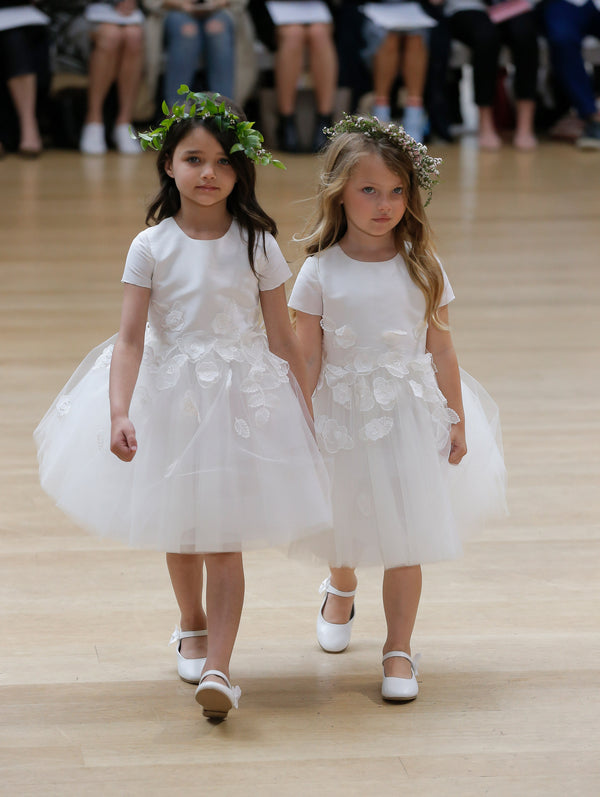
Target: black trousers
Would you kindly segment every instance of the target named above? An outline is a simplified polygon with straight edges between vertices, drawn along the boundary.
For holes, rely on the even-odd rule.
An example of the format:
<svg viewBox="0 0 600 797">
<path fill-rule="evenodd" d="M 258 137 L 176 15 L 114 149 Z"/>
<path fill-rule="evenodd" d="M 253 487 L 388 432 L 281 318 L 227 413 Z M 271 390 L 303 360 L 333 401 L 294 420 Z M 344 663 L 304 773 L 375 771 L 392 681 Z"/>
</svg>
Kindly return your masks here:
<svg viewBox="0 0 600 797">
<path fill-rule="evenodd" d="M 534 13 L 527 12 L 499 24 L 493 23 L 485 11 L 473 10 L 459 11 L 449 18 L 451 36 L 471 48 L 474 79 L 475 102 L 479 106 L 492 106 L 494 99 L 500 49 L 504 43 L 509 46 L 515 68 L 515 94 L 518 99 L 527 100 L 536 98 L 538 59 L 537 25 Z"/>
</svg>

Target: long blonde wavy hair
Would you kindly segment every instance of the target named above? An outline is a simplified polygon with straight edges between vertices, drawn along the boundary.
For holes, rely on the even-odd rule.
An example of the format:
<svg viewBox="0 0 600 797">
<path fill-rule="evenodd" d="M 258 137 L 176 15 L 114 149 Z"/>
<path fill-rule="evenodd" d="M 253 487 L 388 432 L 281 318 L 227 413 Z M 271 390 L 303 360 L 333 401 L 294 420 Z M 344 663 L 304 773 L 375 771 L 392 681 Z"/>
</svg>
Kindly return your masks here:
<svg viewBox="0 0 600 797">
<path fill-rule="evenodd" d="M 404 151 L 385 137 L 373 139 L 361 133 L 347 132 L 334 137 L 323 154 L 323 167 L 316 199 L 316 209 L 299 241 L 303 242 L 305 251 L 309 255 L 317 254 L 339 242 L 347 231 L 346 218 L 341 196 L 354 167 L 365 154 L 375 154 L 380 156 L 388 169 L 398 176 L 402 185 L 406 202 L 406 212 L 394 231 L 396 249 L 404 258 L 410 277 L 423 293 L 426 301 L 425 321 L 441 329 L 448 329 L 438 318 L 438 310 L 444 287 L 442 270 L 435 253 L 430 225 L 427 219 L 411 159 Z"/>
</svg>

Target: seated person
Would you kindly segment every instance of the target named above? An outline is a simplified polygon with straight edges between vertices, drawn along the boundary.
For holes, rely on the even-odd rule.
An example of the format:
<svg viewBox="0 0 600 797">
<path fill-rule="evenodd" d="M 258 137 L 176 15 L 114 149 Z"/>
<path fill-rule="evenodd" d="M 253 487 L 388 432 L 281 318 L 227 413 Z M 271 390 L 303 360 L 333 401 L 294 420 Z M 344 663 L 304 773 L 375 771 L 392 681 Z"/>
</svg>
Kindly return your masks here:
<svg viewBox="0 0 600 797">
<path fill-rule="evenodd" d="M 235 32 L 233 19 L 227 11 L 229 0 L 209 0 L 205 3 L 188 0 L 164 0 L 162 6 L 167 12 L 164 21 L 165 61 L 164 94 L 169 105 L 179 100 L 177 90 L 182 83 L 194 89 L 193 80 L 202 58 L 206 80 L 206 89 L 233 98 L 235 94 Z"/>
<path fill-rule="evenodd" d="M 585 67 L 582 50 L 582 43 L 585 36 L 592 35 L 600 38 L 600 0 L 545 0 L 542 7 L 545 26 L 545 33 L 548 41 L 553 69 L 556 76 L 572 105 L 585 123 L 583 133 L 577 140 L 578 147 L 600 149 L 600 112 L 597 107 L 593 82 Z"/>
<path fill-rule="evenodd" d="M 366 17 L 363 26 L 366 45 L 362 54 L 372 72 L 374 99 L 372 113 L 383 122 L 391 121 L 391 92 L 399 74 L 401 73 L 406 93 L 402 123 L 404 128 L 416 141 L 423 142 L 426 123 L 426 115 L 424 109 L 424 92 L 428 66 L 428 58 L 427 31 L 421 30 L 406 32 L 389 31 L 377 25 Z M 397 3 L 403 0 L 383 0 L 383 2 Z"/>
<path fill-rule="evenodd" d="M 538 66 L 537 26 L 533 10 L 518 15 L 498 24 L 491 21 L 484 0 L 445 0 L 444 10 L 449 19 L 451 36 L 468 46 L 471 50 L 474 80 L 475 101 L 479 110 L 479 144 L 482 149 L 495 150 L 502 145 L 494 124 L 493 107 L 497 81 L 499 56 L 502 43 L 506 43 L 510 48 L 515 69 L 516 121 L 513 143 L 517 149 L 528 150 L 535 148 L 537 144 L 534 132 L 535 102 Z"/>
<path fill-rule="evenodd" d="M 104 103 L 112 83 L 117 83 L 118 109 L 112 136 L 116 149 L 123 154 L 136 154 L 141 151 L 138 142 L 132 139 L 129 132 L 141 80 L 144 57 L 143 34 L 144 18 L 136 0 L 114 0 L 110 3 L 88 3 L 85 12 L 85 17 L 90 24 L 93 47 L 89 62 L 89 77 L 86 116 L 80 139 L 80 150 L 86 154 L 104 154 L 107 148 L 103 114 Z"/>
<path fill-rule="evenodd" d="M 36 157 L 42 152 L 42 141 L 36 111 L 40 82 L 45 89 L 49 82 L 49 64 L 47 30 L 48 18 L 36 8 L 33 2 L 13 0 L 0 0 L 0 79 L 5 82 L 17 116 L 19 131 L 18 153 L 23 157 Z M 3 146 L 0 141 L 0 153 L 3 153 Z"/>
<path fill-rule="evenodd" d="M 304 67 L 306 54 L 308 59 L 315 97 L 317 114 L 312 145 L 313 151 L 319 151 L 327 141 L 322 128 L 332 125 L 338 75 L 338 62 L 334 39 L 333 23 L 320 22 L 276 25 L 273 41 L 268 34 L 274 27 L 262 0 L 251 0 L 249 6 L 259 37 L 271 49 L 275 49 L 275 84 L 278 110 L 277 145 L 281 151 L 296 152 L 300 149 L 294 114 L 296 105 L 298 82 Z"/>
</svg>

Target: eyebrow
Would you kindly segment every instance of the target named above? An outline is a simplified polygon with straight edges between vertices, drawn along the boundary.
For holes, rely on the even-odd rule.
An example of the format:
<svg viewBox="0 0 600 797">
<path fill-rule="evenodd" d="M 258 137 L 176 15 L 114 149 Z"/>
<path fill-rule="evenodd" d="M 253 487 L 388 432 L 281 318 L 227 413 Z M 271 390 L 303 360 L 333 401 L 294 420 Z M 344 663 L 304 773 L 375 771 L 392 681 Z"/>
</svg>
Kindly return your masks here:
<svg viewBox="0 0 600 797">
<path fill-rule="evenodd" d="M 190 150 L 185 150 L 183 154 L 185 155 L 189 155 L 206 154 L 204 150 L 198 149 L 188 149 Z M 226 157 L 226 156 L 225 152 L 221 150 L 218 154 L 217 152 L 217 157 Z"/>
</svg>

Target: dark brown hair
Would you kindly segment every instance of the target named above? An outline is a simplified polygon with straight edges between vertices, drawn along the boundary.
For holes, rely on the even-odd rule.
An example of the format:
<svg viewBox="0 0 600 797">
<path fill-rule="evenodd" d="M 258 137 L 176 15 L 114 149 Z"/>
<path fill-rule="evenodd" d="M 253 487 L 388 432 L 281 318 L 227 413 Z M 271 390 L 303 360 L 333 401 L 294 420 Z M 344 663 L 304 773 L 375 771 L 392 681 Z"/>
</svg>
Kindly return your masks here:
<svg viewBox="0 0 600 797">
<path fill-rule="evenodd" d="M 215 118 L 186 117 L 173 124 L 167 132 L 156 162 L 160 185 L 159 191 L 149 204 L 146 217 L 146 224 L 157 224 L 166 218 L 173 217 L 181 208 L 181 200 L 174 179 L 166 173 L 165 166 L 172 160 L 176 147 L 194 128 L 203 127 L 217 139 L 230 161 L 237 178 L 233 190 L 227 198 L 227 209 L 240 225 L 246 237 L 250 266 L 254 272 L 254 257 L 257 244 L 257 236 L 262 235 L 263 249 L 266 253 L 264 236 L 267 231 L 276 237 L 277 231 L 276 223 L 261 207 L 255 194 L 256 176 L 256 168 L 254 163 L 241 152 L 230 153 L 231 148 L 237 141 L 234 129 L 221 130 Z M 242 110 L 226 97 L 218 96 L 218 102 L 224 102 L 228 110 L 243 120 L 247 119 Z"/>
</svg>

